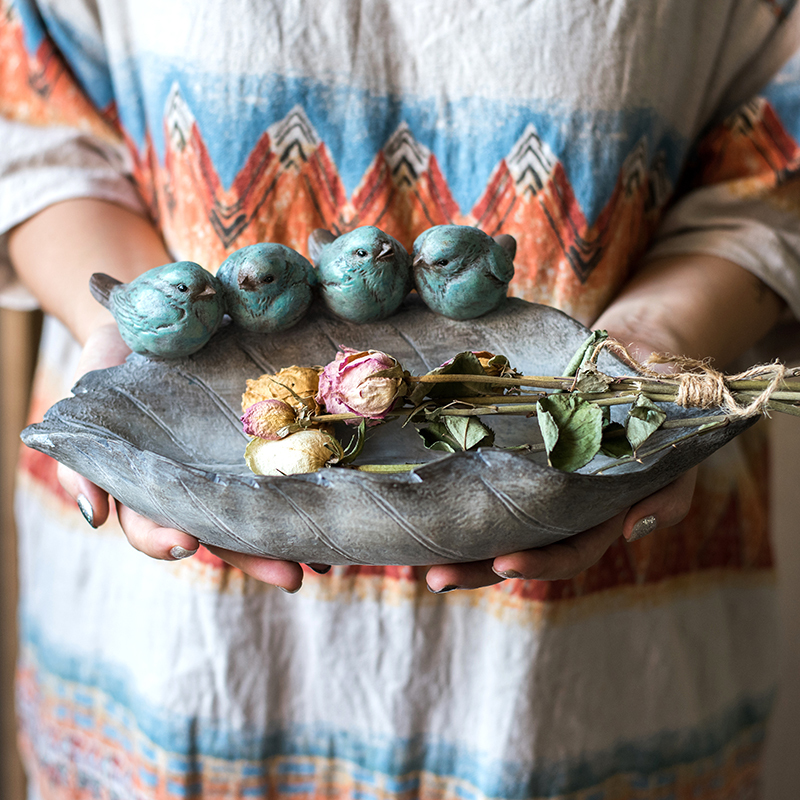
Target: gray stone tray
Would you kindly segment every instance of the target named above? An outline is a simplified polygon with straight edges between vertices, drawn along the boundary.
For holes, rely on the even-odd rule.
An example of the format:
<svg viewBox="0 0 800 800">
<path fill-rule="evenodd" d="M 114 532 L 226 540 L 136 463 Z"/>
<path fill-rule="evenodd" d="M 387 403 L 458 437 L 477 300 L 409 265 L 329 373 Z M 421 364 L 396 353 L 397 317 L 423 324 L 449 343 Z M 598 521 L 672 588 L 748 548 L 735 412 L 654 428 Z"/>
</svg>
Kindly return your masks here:
<svg viewBox="0 0 800 800">
<path fill-rule="evenodd" d="M 374 428 L 358 463 L 430 462 L 407 473 L 377 474 L 333 467 L 314 474 L 282 477 L 254 477 L 242 460 L 247 438 L 239 422 L 241 397 L 247 379 L 291 365 L 322 365 L 333 359 L 339 345 L 384 350 L 397 358 L 412 374 L 423 374 L 464 349 L 504 353 L 522 374 L 560 375 L 588 332 L 583 326 L 557 310 L 512 299 L 499 311 L 475 320 L 459 322 L 436 316 L 412 296 L 394 317 L 378 324 L 356 325 L 338 320 L 317 307 L 293 330 L 273 335 L 244 334 L 224 327 L 200 353 L 170 363 L 133 355 L 122 366 L 86 374 L 73 389 L 74 396 L 52 406 L 42 422 L 24 430 L 23 441 L 83 474 L 136 511 L 164 525 L 185 529 L 204 542 L 235 550 L 312 563 L 343 564 L 416 565 L 477 560 L 557 541 L 601 522 L 670 482 L 752 424 L 746 420 L 679 442 L 642 462 L 616 466 L 599 475 L 590 474 L 609 461 L 600 455 L 578 473 L 563 473 L 548 466 L 543 456 L 491 448 L 449 456 L 424 450 L 415 431 L 395 421 Z M 486 418 L 501 445 L 541 441 L 535 420 L 520 417 Z M 632 374 L 628 368 L 603 353 L 598 366 L 612 375 Z M 653 443 L 680 439 L 686 431 L 672 429 L 655 433 Z M 670 417 L 715 413 L 664 406 Z M 339 428 L 345 443 L 352 429 Z"/>
</svg>

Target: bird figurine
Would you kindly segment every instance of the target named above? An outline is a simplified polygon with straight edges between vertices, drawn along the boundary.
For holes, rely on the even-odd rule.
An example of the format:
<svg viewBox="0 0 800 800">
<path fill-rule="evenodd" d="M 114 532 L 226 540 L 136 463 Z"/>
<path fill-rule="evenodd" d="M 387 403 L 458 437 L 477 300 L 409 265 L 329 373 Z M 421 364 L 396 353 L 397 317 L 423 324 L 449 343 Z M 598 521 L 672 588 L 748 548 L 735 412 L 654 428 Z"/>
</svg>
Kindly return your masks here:
<svg viewBox="0 0 800 800">
<path fill-rule="evenodd" d="M 395 312 L 413 287 L 409 253 L 398 241 L 374 226 L 362 226 L 339 236 L 322 229 L 315 230 L 309 238 L 309 251 L 317 269 L 322 300 L 331 311 L 341 318 L 356 323 L 368 323 L 384 319 Z"/>
<path fill-rule="evenodd" d="M 414 242 L 412 268 L 416 288 L 425 303 L 434 311 L 450 319 L 463 320 L 478 317 L 497 308 L 506 296 L 509 283 L 514 274 L 513 260 L 516 252 L 516 241 L 511 235 L 503 234 L 493 237 L 474 227 L 454 225 L 438 225 L 423 232 Z"/>
<path fill-rule="evenodd" d="M 234 252 L 222 263 L 216 275 L 222 286 L 226 309 L 235 324 L 248 331 L 267 333 L 284 330 L 293 326 L 304 316 L 313 298 L 313 287 L 317 281 L 316 273 L 308 260 L 289 247 L 274 243 L 261 243 L 242 248 Z"/>
<path fill-rule="evenodd" d="M 220 326 L 224 313 L 221 286 L 213 275 L 194 262 L 180 261 L 150 269 L 129 283 L 124 283 L 103 273 L 92 274 L 90 281 L 90 290 L 95 299 L 111 311 L 117 323 L 122 339 L 135 353 L 162 358 L 177 358 L 191 355 L 204 346 Z"/>
</svg>

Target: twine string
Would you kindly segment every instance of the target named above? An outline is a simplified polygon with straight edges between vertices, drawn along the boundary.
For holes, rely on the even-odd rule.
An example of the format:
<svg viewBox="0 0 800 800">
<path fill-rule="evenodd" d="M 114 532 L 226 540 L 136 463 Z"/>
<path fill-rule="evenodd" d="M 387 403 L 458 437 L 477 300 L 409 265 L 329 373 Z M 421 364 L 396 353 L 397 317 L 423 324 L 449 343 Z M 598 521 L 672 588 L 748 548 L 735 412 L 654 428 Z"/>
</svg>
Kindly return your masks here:
<svg viewBox="0 0 800 800">
<path fill-rule="evenodd" d="M 728 376 L 710 366 L 708 362 L 681 356 L 653 353 L 642 363 L 635 359 L 621 342 L 609 338 L 598 343 L 589 359 L 594 363 L 604 348 L 643 377 L 677 382 L 676 404 L 690 408 L 721 408 L 733 419 L 750 417 L 767 412 L 767 406 L 773 393 L 779 389 L 786 376 L 787 368 L 777 360 L 773 363 L 754 366 L 744 372 Z M 730 383 L 749 379 L 770 381 L 769 385 L 748 404 L 739 404 L 730 388 Z M 650 368 L 650 364 L 672 364 L 676 372 L 668 375 Z"/>
</svg>

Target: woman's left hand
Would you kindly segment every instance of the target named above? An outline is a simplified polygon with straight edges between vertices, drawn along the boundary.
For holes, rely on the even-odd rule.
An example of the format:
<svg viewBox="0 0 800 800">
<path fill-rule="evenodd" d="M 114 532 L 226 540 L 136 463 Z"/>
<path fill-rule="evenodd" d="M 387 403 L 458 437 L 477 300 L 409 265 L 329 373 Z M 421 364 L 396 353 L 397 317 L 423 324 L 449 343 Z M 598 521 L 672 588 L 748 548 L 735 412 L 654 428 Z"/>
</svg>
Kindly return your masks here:
<svg viewBox="0 0 800 800">
<path fill-rule="evenodd" d="M 688 254 L 646 262 L 593 325 L 624 343 L 635 358 L 643 360 L 653 352 L 712 359 L 720 368 L 756 342 L 773 326 L 783 307 L 782 301 L 752 274 L 728 260 L 704 254 Z M 547 580 L 569 579 L 596 563 L 620 535 L 630 542 L 653 531 L 676 524 L 688 513 L 693 498 L 696 468 L 616 516 L 592 528 L 549 546 L 506 555 L 487 561 L 429 567 L 425 575 L 430 590 L 437 593 L 459 588 L 475 588 L 491 585 L 508 578 Z"/>
<path fill-rule="evenodd" d="M 471 589 L 492 585 L 506 579 L 561 580 L 571 578 L 595 564 L 618 537 L 622 536 L 628 541 L 634 541 L 655 530 L 673 525 L 683 519 L 690 507 L 695 485 L 696 469 L 692 469 L 664 488 L 608 520 L 588 530 L 547 546 L 505 555 L 486 561 L 435 566 L 428 569 L 426 579 L 429 589 L 435 593 L 442 593 L 456 589 Z"/>
</svg>

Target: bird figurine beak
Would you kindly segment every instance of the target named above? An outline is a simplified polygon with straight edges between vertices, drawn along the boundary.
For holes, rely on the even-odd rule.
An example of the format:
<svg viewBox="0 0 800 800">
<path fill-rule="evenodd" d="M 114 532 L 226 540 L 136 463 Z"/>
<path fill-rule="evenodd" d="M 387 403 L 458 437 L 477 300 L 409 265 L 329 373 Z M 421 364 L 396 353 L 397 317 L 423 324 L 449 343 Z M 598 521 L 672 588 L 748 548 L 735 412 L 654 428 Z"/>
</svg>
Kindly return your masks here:
<svg viewBox="0 0 800 800">
<path fill-rule="evenodd" d="M 383 243 L 379 252 L 376 257 L 376 261 L 387 261 L 392 259 L 394 255 L 394 250 L 390 243 Z"/>
<path fill-rule="evenodd" d="M 217 294 L 216 290 L 209 284 L 207 284 L 200 293 L 195 296 L 195 299 L 203 299 L 205 300 L 210 299 Z"/>
<path fill-rule="evenodd" d="M 425 263 L 422 254 L 420 253 L 413 259 L 412 266 L 415 267 L 419 266 L 420 264 Z"/>
<path fill-rule="evenodd" d="M 252 291 L 257 289 L 259 285 L 258 279 L 254 272 L 251 264 L 247 264 L 239 273 L 237 281 L 240 290 L 248 291 Z"/>
</svg>

